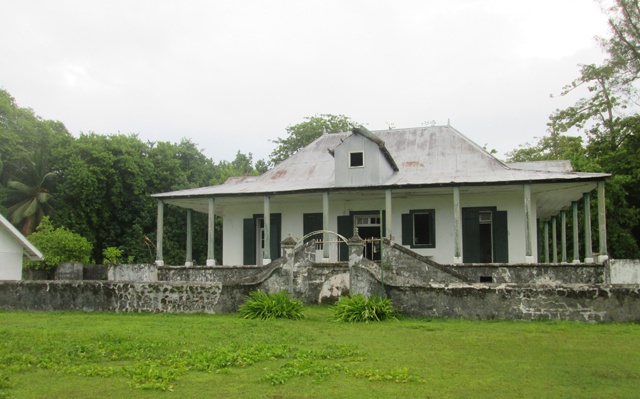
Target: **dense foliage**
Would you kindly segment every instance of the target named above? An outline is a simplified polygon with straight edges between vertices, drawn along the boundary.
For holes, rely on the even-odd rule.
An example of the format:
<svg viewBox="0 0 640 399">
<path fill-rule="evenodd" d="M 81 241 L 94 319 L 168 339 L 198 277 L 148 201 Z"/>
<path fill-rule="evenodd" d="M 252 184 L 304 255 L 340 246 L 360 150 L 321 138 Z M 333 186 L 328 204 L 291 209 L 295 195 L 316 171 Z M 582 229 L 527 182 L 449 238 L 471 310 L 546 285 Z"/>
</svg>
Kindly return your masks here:
<svg viewBox="0 0 640 399">
<path fill-rule="evenodd" d="M 44 256 L 44 261 L 34 261 L 26 262 L 25 266 L 44 270 L 48 272 L 53 271 L 59 264 L 67 262 L 76 262 L 86 264 L 91 263 L 92 246 L 87 239 L 63 227 L 54 228 L 48 217 L 44 217 L 41 222 L 36 231 L 29 236 L 29 240 L 41 251 Z"/>
<path fill-rule="evenodd" d="M 362 295 L 352 295 L 341 297 L 333 308 L 334 318 L 336 321 L 349 322 L 360 322 L 381 321 L 389 319 L 395 319 L 397 311 L 393 306 L 390 299 L 377 296 L 366 298 Z"/>
<path fill-rule="evenodd" d="M 73 137 L 60 122 L 41 120 L 32 110 L 19 107 L 9 93 L 0 89 L 0 199 L 0 211 L 27 235 L 31 234 L 44 216 L 49 216 L 53 226 L 66 228 L 86 238 L 93 247 L 91 258 L 98 263 L 103 263 L 103 250 L 112 247 L 121 249 L 123 259 L 139 262 L 153 262 L 155 254 L 157 202 L 151 194 L 223 183 L 230 176 L 256 174 L 266 170 L 266 163 L 259 160 L 254 168 L 251 154 L 246 155 L 238 152 L 234 161 L 216 163 L 206 157 L 194 143 L 184 138 L 179 143 L 159 142 L 143 142 L 135 135 L 103 135 L 88 133 Z M 175 207 L 165 207 L 164 259 L 167 264 L 181 264 L 185 262 L 186 228 L 186 210 Z M 203 265 L 206 260 L 208 215 L 195 212 L 192 218 L 194 261 Z M 216 234 L 216 254 L 220 263 L 222 251 L 221 234 Z M 216 229 L 221 230 L 221 221 L 216 219 Z"/>
<path fill-rule="evenodd" d="M 636 0 L 616 0 L 614 5 L 608 11 L 612 37 L 600 40 L 609 57 L 602 65 L 589 64 L 581 67 L 579 77 L 564 88 L 560 94 L 566 96 L 583 93 L 573 106 L 555 112 L 550 116 L 548 135 L 539 139 L 537 143 L 527 144 L 508 154 L 511 161 L 569 159 L 575 170 L 586 172 L 604 172 L 613 174 L 606 184 L 607 235 L 609 244 L 608 253 L 615 258 L 640 258 L 640 117 L 637 106 L 638 98 L 635 85 L 640 73 L 640 11 Z M 582 133 L 586 140 L 570 135 L 575 132 Z M 596 208 L 591 207 L 595 217 Z"/>
<path fill-rule="evenodd" d="M 287 292 L 283 290 L 277 293 L 273 293 L 269 294 L 262 291 L 254 291 L 249 294 L 245 303 L 239 307 L 239 312 L 240 316 L 246 319 L 265 319 L 280 318 L 298 320 L 304 318 L 303 305 L 300 300 L 291 298 Z"/>
</svg>

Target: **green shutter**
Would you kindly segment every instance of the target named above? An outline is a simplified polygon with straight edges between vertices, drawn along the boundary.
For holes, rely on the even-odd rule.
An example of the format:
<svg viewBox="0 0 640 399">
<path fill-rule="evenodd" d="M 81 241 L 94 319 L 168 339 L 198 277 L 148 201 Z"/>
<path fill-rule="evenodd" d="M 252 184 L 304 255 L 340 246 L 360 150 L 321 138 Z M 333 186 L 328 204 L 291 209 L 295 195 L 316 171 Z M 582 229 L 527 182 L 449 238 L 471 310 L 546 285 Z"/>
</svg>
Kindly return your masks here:
<svg viewBox="0 0 640 399">
<path fill-rule="evenodd" d="M 272 214 L 270 220 L 271 227 L 270 238 L 270 256 L 273 261 L 281 256 L 281 248 L 280 244 L 281 240 L 281 214 Z"/>
<path fill-rule="evenodd" d="M 402 230 L 402 245 L 413 245 L 413 221 L 412 214 L 401 214 Z"/>
<path fill-rule="evenodd" d="M 463 209 L 462 210 L 463 256 L 463 263 L 476 263 L 480 262 L 480 252 L 479 229 L 479 212 L 477 208 L 469 209 Z"/>
<path fill-rule="evenodd" d="M 354 236 L 353 220 L 353 216 L 349 215 L 350 216 L 338 216 L 337 220 L 338 224 L 338 233 L 347 239 L 349 239 Z M 340 244 L 339 250 L 340 256 L 340 261 L 348 261 L 349 259 L 348 246 L 345 244 Z"/>
<path fill-rule="evenodd" d="M 256 265 L 256 229 L 255 231 L 256 224 L 255 219 L 252 218 L 248 219 L 243 219 L 243 265 Z"/>
<path fill-rule="evenodd" d="M 508 234 L 507 211 L 493 211 L 493 240 L 494 262 L 499 263 L 509 263 L 508 244 Z"/>
<path fill-rule="evenodd" d="M 308 214 L 303 214 L 303 235 L 306 235 L 312 232 L 324 229 L 323 228 L 323 213 L 310 213 Z M 319 235 L 314 237 L 306 238 L 305 243 L 313 239 L 321 238 Z"/>
</svg>

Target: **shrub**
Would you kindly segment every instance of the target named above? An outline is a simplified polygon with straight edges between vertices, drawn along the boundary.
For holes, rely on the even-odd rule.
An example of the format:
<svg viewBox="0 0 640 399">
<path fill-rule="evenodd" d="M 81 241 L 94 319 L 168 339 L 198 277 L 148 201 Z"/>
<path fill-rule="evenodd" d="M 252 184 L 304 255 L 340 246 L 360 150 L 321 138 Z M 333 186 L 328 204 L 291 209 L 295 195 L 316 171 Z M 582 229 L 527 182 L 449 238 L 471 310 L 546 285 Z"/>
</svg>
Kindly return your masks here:
<svg viewBox="0 0 640 399">
<path fill-rule="evenodd" d="M 33 261 L 25 262 L 25 267 L 50 271 L 54 269 L 62 263 L 67 262 L 77 262 L 85 264 L 90 263 L 90 257 L 92 250 L 92 246 L 86 238 L 63 227 L 54 229 L 53 225 L 48 217 L 44 217 L 38 227 L 36 232 L 28 236 L 29 241 L 37 248 L 41 251 L 44 256 L 44 261 L 40 262 Z"/>
<path fill-rule="evenodd" d="M 115 247 L 108 247 L 103 249 L 102 253 L 103 257 L 103 263 L 106 265 L 116 265 L 120 263 L 121 258 L 123 251 Z"/>
<path fill-rule="evenodd" d="M 338 321 L 349 322 L 358 322 L 381 321 L 387 319 L 395 319 L 397 311 L 392 305 L 391 300 L 387 298 L 383 299 L 376 295 L 370 298 L 366 298 L 361 295 L 349 295 L 351 296 L 341 297 L 339 301 L 333 306 L 334 319 Z"/>
<path fill-rule="evenodd" d="M 303 305 L 301 301 L 297 299 L 292 299 L 285 290 L 276 293 L 268 294 L 261 291 L 254 291 L 250 293 L 245 304 L 240 306 L 239 311 L 242 318 L 249 319 L 256 319 L 283 318 L 297 320 L 306 318 L 302 311 Z"/>
</svg>

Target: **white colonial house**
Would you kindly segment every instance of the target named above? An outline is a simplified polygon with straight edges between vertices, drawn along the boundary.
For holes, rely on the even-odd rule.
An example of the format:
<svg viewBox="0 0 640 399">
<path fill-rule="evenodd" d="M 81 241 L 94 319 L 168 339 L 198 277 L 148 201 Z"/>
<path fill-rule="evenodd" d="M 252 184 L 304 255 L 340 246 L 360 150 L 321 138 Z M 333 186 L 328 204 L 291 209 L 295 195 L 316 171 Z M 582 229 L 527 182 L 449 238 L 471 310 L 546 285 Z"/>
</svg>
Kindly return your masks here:
<svg viewBox="0 0 640 399">
<path fill-rule="evenodd" d="M 325 240 L 333 236 L 329 231 L 350 239 L 356 232 L 363 239 L 385 237 L 439 263 L 495 263 L 514 264 L 543 262 L 538 257 L 538 221 L 551 221 L 556 242 L 556 222 L 562 225 L 562 259 L 553 261 L 566 263 L 566 212 L 573 212 L 573 262 L 606 261 L 606 237 L 604 203 L 604 182 L 608 174 L 574 172 L 568 161 L 553 161 L 505 164 L 448 125 L 370 132 L 363 128 L 356 128 L 351 132 L 325 134 L 262 176 L 231 178 L 222 185 L 158 194 L 158 225 L 157 264 L 162 265 L 163 204 L 187 208 L 187 223 L 190 224 L 191 210 L 209 214 L 208 265 L 214 265 L 214 214 L 223 218 L 223 265 L 263 265 L 280 256 L 280 242 L 289 236 L 298 241 L 313 231 L 324 231 Z M 590 194 L 597 188 L 599 219 L 598 220 L 599 252 L 593 254 L 591 246 Z M 328 260 L 346 260 L 347 249 L 335 250 L 323 249 Z M 192 265 L 190 234 L 187 238 L 186 265 Z M 578 237 L 584 233 L 586 243 L 583 254 L 578 254 Z M 583 222 L 578 226 L 578 201 L 584 201 Z M 375 247 L 369 244 L 367 256 L 375 260 Z"/>
<path fill-rule="evenodd" d="M 43 261 L 43 256 L 39 250 L 24 237 L 7 219 L 0 215 L 0 280 L 22 280 L 22 265 L 23 259 Z"/>
</svg>

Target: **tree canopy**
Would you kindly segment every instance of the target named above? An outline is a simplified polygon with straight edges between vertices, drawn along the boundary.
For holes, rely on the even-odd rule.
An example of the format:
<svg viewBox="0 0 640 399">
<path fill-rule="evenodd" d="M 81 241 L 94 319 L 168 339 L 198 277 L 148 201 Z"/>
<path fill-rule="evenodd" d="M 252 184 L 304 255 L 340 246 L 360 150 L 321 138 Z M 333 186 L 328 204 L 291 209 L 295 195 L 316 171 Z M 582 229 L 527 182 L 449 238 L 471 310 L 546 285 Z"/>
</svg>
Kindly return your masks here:
<svg viewBox="0 0 640 399">
<path fill-rule="evenodd" d="M 507 154 L 510 161 L 554 159 L 569 159 L 576 171 L 612 173 L 606 184 L 607 196 L 607 229 L 610 254 L 615 258 L 640 258 L 640 117 L 637 106 L 638 98 L 634 85 L 640 76 L 640 10 L 636 0 L 616 0 L 614 5 L 606 11 L 609 17 L 611 37 L 599 39 L 609 57 L 600 65 L 592 64 L 581 66 L 579 77 L 561 90 L 561 96 L 569 96 L 582 91 L 585 95 L 577 99 L 574 105 L 555 111 L 550 117 L 548 125 L 548 136 L 541 137 L 535 145 L 528 143 Z M 585 143 L 582 138 L 566 134 L 577 130 L 587 138 Z"/>
<path fill-rule="evenodd" d="M 278 145 L 270 155 L 270 166 L 274 166 L 283 161 L 318 138 L 326 131 L 326 133 L 335 133 L 348 131 L 360 124 L 343 115 L 320 114 L 310 117 L 305 117 L 303 122 L 286 127 L 287 137 L 280 137 L 272 141 Z"/>
</svg>

